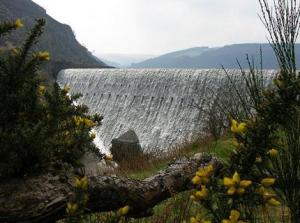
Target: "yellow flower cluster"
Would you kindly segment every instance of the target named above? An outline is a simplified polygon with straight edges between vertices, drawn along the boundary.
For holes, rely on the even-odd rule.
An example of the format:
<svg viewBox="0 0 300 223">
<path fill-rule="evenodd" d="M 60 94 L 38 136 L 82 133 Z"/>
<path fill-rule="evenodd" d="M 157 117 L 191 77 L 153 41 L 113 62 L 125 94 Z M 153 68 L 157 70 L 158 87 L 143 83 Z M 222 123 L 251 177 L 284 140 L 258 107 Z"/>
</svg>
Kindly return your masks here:
<svg viewBox="0 0 300 223">
<path fill-rule="evenodd" d="M 78 204 L 72 202 L 68 202 L 67 204 L 66 211 L 68 215 L 74 215 L 78 209 Z"/>
<path fill-rule="evenodd" d="M 88 180 L 86 176 L 79 178 L 75 178 L 75 182 L 74 186 L 75 190 L 76 188 L 73 199 L 67 203 L 66 212 L 69 217 L 77 215 L 81 213 L 84 209 L 89 199 L 89 196 L 87 192 L 88 184 Z"/>
<path fill-rule="evenodd" d="M 90 134 L 90 137 L 93 139 L 97 138 L 96 137 L 96 132 L 95 134 L 94 132 Z"/>
<path fill-rule="evenodd" d="M 46 91 L 46 90 L 45 86 L 41 85 L 39 85 L 38 88 L 38 93 L 39 95 L 43 95 Z"/>
<path fill-rule="evenodd" d="M 95 123 L 91 120 L 87 118 L 82 118 L 78 116 L 74 116 L 73 118 L 76 126 L 78 126 L 82 124 L 87 125 L 85 126 L 91 127 L 95 126 Z"/>
<path fill-rule="evenodd" d="M 283 80 L 278 79 L 274 79 L 273 82 L 277 87 L 281 89 L 281 88 L 285 87 L 283 86 L 285 85 Z"/>
<path fill-rule="evenodd" d="M 261 180 L 262 187 L 259 188 L 259 192 L 263 197 L 266 203 L 275 206 L 279 206 L 281 203 L 276 199 L 274 194 L 270 193 L 266 188 L 272 186 L 275 182 L 276 180 L 273 178 L 265 178 Z"/>
<path fill-rule="evenodd" d="M 70 136 L 70 132 L 68 131 L 64 131 L 63 133 L 64 137 L 69 137 Z"/>
<path fill-rule="evenodd" d="M 261 156 L 257 156 L 255 160 L 255 163 L 262 163 L 263 161 Z"/>
<path fill-rule="evenodd" d="M 129 211 L 130 209 L 131 208 L 127 205 L 123 207 L 122 206 L 119 210 L 118 208 L 117 215 L 122 216 L 126 215 Z"/>
<path fill-rule="evenodd" d="M 21 28 L 24 26 L 24 25 L 21 20 L 21 19 L 18 18 L 15 22 L 15 24 L 14 24 L 16 29 Z"/>
<path fill-rule="evenodd" d="M 211 223 L 211 221 L 209 220 L 204 220 L 198 217 L 198 216 L 196 217 L 191 217 L 190 219 L 190 223 Z"/>
<path fill-rule="evenodd" d="M 112 161 L 113 159 L 113 155 L 107 154 L 106 154 L 104 158 L 106 161 Z"/>
<path fill-rule="evenodd" d="M 191 196 L 191 199 L 198 200 L 206 199 L 208 196 L 208 190 L 206 186 L 209 183 L 210 179 L 209 179 L 212 175 L 214 171 L 214 169 L 212 165 L 209 165 L 203 168 L 199 168 L 192 180 L 192 183 L 195 185 L 201 185 L 200 190 L 198 190 L 195 194 Z"/>
<path fill-rule="evenodd" d="M 195 185 L 207 185 L 209 182 L 209 177 L 211 177 L 214 171 L 214 169 L 212 165 L 209 165 L 203 168 L 199 168 L 192 180 L 192 183 Z"/>
<path fill-rule="evenodd" d="M 234 133 L 239 134 L 244 133 L 247 129 L 246 123 L 243 122 L 239 123 L 235 120 L 233 118 L 231 121 L 231 131 Z"/>
<path fill-rule="evenodd" d="M 200 190 L 196 192 L 192 198 L 196 200 L 200 200 L 205 199 L 208 197 L 208 191 L 205 185 L 201 185 L 201 189 Z"/>
<path fill-rule="evenodd" d="M 265 178 L 261 180 L 261 184 L 265 187 L 269 187 L 272 186 L 275 182 L 276 181 L 275 178 Z"/>
<path fill-rule="evenodd" d="M 270 150 L 266 153 L 268 154 L 272 157 L 274 157 L 278 155 L 278 150 L 273 148 L 273 149 Z"/>
<path fill-rule="evenodd" d="M 231 210 L 230 215 L 228 219 L 224 219 L 223 218 L 222 223 L 246 223 L 246 221 L 240 220 L 239 221 L 240 217 L 240 212 L 236 210 Z"/>
<path fill-rule="evenodd" d="M 88 186 L 88 180 L 86 176 L 82 177 L 81 179 L 75 178 L 75 188 L 86 190 Z"/>
<path fill-rule="evenodd" d="M 250 186 L 252 183 L 252 181 L 250 180 L 241 180 L 239 175 L 238 172 L 235 172 L 232 177 L 233 178 L 225 177 L 224 177 L 223 181 L 225 186 L 228 187 L 227 193 L 228 195 L 232 195 L 236 194 L 241 195 L 245 193 L 246 188 Z"/>
<path fill-rule="evenodd" d="M 43 52 L 38 52 L 37 54 L 37 58 L 42 61 L 49 61 L 50 60 L 50 56 L 49 52 L 45 51 L 41 51 Z"/>
</svg>

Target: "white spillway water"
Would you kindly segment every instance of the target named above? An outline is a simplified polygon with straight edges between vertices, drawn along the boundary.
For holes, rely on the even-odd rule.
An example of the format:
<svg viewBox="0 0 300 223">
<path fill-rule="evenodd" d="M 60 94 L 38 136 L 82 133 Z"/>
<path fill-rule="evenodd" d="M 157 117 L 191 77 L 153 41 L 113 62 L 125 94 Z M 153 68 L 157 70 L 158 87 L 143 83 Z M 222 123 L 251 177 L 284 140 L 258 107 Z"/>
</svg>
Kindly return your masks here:
<svg viewBox="0 0 300 223">
<path fill-rule="evenodd" d="M 225 77 L 224 72 L 219 70 L 194 70 L 172 69 L 67 69 L 60 72 L 57 79 L 58 83 L 63 87 L 66 83 L 71 89 L 71 94 L 80 93 L 84 96 L 77 101 L 88 106 L 90 113 L 98 113 L 104 116 L 103 125 L 97 128 L 97 144 L 103 144 L 106 149 L 110 147 L 112 139 L 118 137 L 130 129 L 135 131 L 143 148 L 147 148 L 151 149 L 156 148 L 164 149 L 177 144 L 190 141 L 203 132 L 203 117 L 195 106 L 205 94 L 209 94 L 205 90 L 208 86 L 211 88 L 218 83 L 220 79 Z"/>
</svg>

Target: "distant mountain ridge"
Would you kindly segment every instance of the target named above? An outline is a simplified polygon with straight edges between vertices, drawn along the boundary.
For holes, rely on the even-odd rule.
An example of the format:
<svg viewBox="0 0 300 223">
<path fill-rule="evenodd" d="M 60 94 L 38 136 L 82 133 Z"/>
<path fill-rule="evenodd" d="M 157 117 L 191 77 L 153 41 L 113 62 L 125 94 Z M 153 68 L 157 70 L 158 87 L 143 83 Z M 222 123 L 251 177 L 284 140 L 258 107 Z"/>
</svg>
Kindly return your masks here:
<svg viewBox="0 0 300 223">
<path fill-rule="evenodd" d="M 44 9 L 31 0 L 0 0 L 0 21 L 10 20 L 14 20 L 19 17 L 24 23 L 25 27 L 13 33 L 0 42 L 1 45 L 8 44 L 17 44 L 22 43 L 25 38 L 25 34 L 34 24 L 36 18 L 44 18 L 46 21 L 45 31 L 40 40 L 37 47 L 38 50 L 46 50 L 50 52 L 51 57 L 51 61 L 47 64 L 45 68 L 48 72 L 55 73 L 61 68 L 92 67 L 90 68 L 99 67 L 107 67 L 107 65 L 100 60 L 96 60 L 92 54 L 76 40 L 76 38 L 70 26 L 60 23 L 48 15 Z"/>
<path fill-rule="evenodd" d="M 195 69 L 214 69 L 223 67 L 230 69 L 238 69 L 239 67 L 237 60 L 239 61 L 240 65 L 244 68 L 248 68 L 248 63 L 246 59 L 247 54 L 252 61 L 252 57 L 256 66 L 260 68 L 260 48 L 262 51 L 262 64 L 264 69 L 277 69 L 278 67 L 276 58 L 271 46 L 266 43 L 258 44 L 260 43 L 253 43 L 248 44 L 239 44 L 229 45 L 222 47 L 215 48 L 203 47 L 198 47 L 172 52 L 155 58 L 149 59 L 139 63 L 134 64 L 130 67 L 135 68 L 172 68 Z M 296 44 L 296 55 L 298 59 L 300 55 L 300 44 Z"/>
<path fill-rule="evenodd" d="M 114 67 L 123 68 L 127 68 L 131 66 L 132 64 L 141 62 L 146 60 L 150 58 L 156 57 L 158 55 L 139 54 L 118 54 L 114 53 L 116 54 L 96 54 L 97 57 L 104 62 L 109 65 Z"/>
</svg>

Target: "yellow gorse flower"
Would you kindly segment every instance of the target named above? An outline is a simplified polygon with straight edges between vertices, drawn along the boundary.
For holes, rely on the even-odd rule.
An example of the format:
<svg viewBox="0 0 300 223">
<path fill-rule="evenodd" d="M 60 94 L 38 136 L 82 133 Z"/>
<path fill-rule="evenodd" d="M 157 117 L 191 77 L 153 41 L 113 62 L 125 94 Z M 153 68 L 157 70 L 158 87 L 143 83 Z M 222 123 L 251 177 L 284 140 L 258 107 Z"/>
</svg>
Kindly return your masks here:
<svg viewBox="0 0 300 223">
<path fill-rule="evenodd" d="M 86 176 L 82 177 L 81 179 L 75 178 L 75 186 L 76 188 L 86 190 L 88 186 L 88 180 Z"/>
<path fill-rule="evenodd" d="M 39 60 L 43 61 L 47 61 L 50 60 L 50 56 L 49 52 L 45 51 L 41 51 L 43 52 L 38 52 L 37 56 Z"/>
<path fill-rule="evenodd" d="M 263 161 L 261 157 L 262 156 L 257 156 L 255 160 L 255 163 L 261 163 Z"/>
<path fill-rule="evenodd" d="M 108 161 L 112 161 L 113 159 L 113 155 L 107 154 L 106 154 L 104 158 L 104 159 Z"/>
<path fill-rule="evenodd" d="M 268 200 L 267 203 L 273 206 L 280 206 L 281 204 L 277 199 L 273 198 L 272 198 Z"/>
<path fill-rule="evenodd" d="M 193 217 L 190 218 L 190 223 L 199 223 L 201 222 L 196 219 L 198 218 Z"/>
<path fill-rule="evenodd" d="M 93 127 L 95 124 L 93 121 L 87 118 L 83 118 L 78 116 L 74 116 L 73 119 L 75 123 L 76 126 L 78 126 L 82 124 L 87 126 L 89 127 Z"/>
<path fill-rule="evenodd" d="M 196 175 L 196 177 L 195 175 L 192 179 L 192 183 L 195 185 L 197 185 L 201 184 L 201 178 L 200 177 Z"/>
<path fill-rule="evenodd" d="M 94 139 L 96 138 L 96 133 L 91 133 L 90 136 L 93 140 Z"/>
<path fill-rule="evenodd" d="M 267 191 L 263 186 L 258 189 L 259 194 L 261 194 L 263 196 L 264 200 L 267 200 L 274 197 L 275 195 L 268 192 L 270 191 Z"/>
<path fill-rule="evenodd" d="M 240 212 L 236 210 L 231 210 L 230 214 L 229 219 L 224 219 L 223 218 L 222 223 L 246 223 L 245 221 L 239 220 L 240 216 Z"/>
<path fill-rule="evenodd" d="M 235 120 L 233 118 L 231 121 L 231 131 L 234 133 L 238 134 L 243 133 L 245 132 L 247 128 L 246 123 L 243 122 L 239 123 Z"/>
<path fill-rule="evenodd" d="M 274 194 L 271 194 L 267 189 L 266 191 L 265 187 L 260 187 L 258 191 L 263 197 L 263 198 L 267 204 L 269 204 L 273 206 L 279 206 L 281 203 L 276 199 Z"/>
<path fill-rule="evenodd" d="M 211 221 L 209 220 L 201 220 L 200 218 L 196 217 L 191 217 L 190 219 L 190 223 L 211 223 Z"/>
<path fill-rule="evenodd" d="M 213 164 L 212 166 L 211 164 L 207 166 L 202 168 L 199 168 L 192 180 L 192 183 L 196 185 L 206 185 L 209 181 L 209 177 L 211 177 L 214 172 Z"/>
<path fill-rule="evenodd" d="M 123 207 L 118 210 L 117 213 L 119 216 L 123 216 L 127 214 L 129 212 L 130 208 L 128 205 L 127 205 Z"/>
<path fill-rule="evenodd" d="M 278 150 L 273 148 L 274 149 L 269 150 L 267 153 L 271 156 L 273 157 L 278 155 Z"/>
<path fill-rule="evenodd" d="M 208 191 L 205 185 L 202 185 L 201 188 L 201 190 L 197 191 L 194 196 L 195 198 L 195 199 L 199 200 L 206 199 L 208 196 Z"/>
<path fill-rule="evenodd" d="M 212 221 L 210 220 L 202 220 L 201 223 L 212 223 Z"/>
<path fill-rule="evenodd" d="M 21 20 L 21 19 L 18 18 L 15 22 L 14 24 L 16 29 L 17 28 L 18 30 L 18 28 L 22 28 L 24 25 Z"/>
<path fill-rule="evenodd" d="M 273 81 L 276 86 L 281 89 L 282 88 L 284 87 L 284 81 L 283 80 L 275 79 Z"/>
<path fill-rule="evenodd" d="M 213 165 L 209 164 L 211 165 L 209 165 L 203 168 L 199 168 L 197 172 L 196 173 L 197 176 L 202 177 L 208 177 L 212 176 L 212 175 L 214 171 Z"/>
<path fill-rule="evenodd" d="M 265 187 L 269 187 L 273 185 L 275 183 L 276 179 L 274 178 L 265 178 L 261 180 L 261 184 Z"/>
<path fill-rule="evenodd" d="M 38 93 L 39 95 L 43 95 L 45 93 L 46 89 L 46 87 L 42 85 L 39 85 L 38 88 Z"/>
<path fill-rule="evenodd" d="M 246 191 L 244 190 L 252 184 L 252 181 L 250 180 L 241 180 L 239 175 L 238 172 L 235 172 L 232 178 L 226 177 L 224 177 L 223 182 L 226 187 L 228 187 L 227 193 L 228 195 L 232 195 L 236 194 L 241 195 Z"/>
<path fill-rule="evenodd" d="M 67 204 L 66 211 L 68 215 L 74 215 L 78 209 L 78 205 L 77 204 L 72 202 L 68 202 Z"/>
</svg>

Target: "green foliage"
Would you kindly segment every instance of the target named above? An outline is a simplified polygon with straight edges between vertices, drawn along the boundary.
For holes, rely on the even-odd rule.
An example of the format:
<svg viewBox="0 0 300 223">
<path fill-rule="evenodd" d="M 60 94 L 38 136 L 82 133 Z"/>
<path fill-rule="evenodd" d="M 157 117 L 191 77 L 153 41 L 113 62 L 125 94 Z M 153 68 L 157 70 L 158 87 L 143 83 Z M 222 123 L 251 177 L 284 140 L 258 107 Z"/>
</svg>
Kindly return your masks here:
<svg viewBox="0 0 300 223">
<path fill-rule="evenodd" d="M 33 52 L 32 47 L 37 43 L 39 38 L 42 34 L 45 23 L 44 19 L 39 19 L 29 33 L 27 38 L 21 48 L 8 49 L 0 54 L 0 169 L 0 175 L 1 179 L 14 176 L 22 176 L 26 174 L 38 173 L 52 169 L 59 169 L 66 164 L 76 166 L 80 165 L 78 161 L 84 153 L 89 151 L 101 156 L 92 141 L 94 136 L 91 132 L 92 127 L 99 125 L 102 119 L 99 115 L 91 116 L 87 114 L 88 110 L 87 106 L 75 105 L 74 102 L 80 95 L 70 97 L 68 93 L 69 88 L 60 89 L 56 83 L 49 89 L 42 85 L 42 81 L 38 74 L 39 67 L 43 62 L 50 59 L 49 52 Z M 16 29 L 24 26 L 18 20 L 14 23 L 5 22 L 0 24 L 0 37 Z"/>
</svg>

